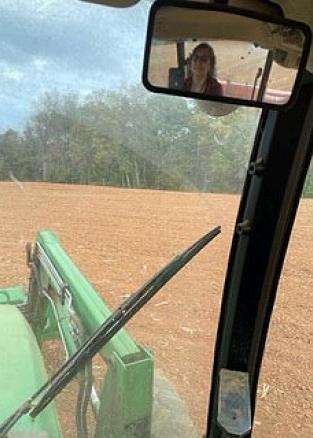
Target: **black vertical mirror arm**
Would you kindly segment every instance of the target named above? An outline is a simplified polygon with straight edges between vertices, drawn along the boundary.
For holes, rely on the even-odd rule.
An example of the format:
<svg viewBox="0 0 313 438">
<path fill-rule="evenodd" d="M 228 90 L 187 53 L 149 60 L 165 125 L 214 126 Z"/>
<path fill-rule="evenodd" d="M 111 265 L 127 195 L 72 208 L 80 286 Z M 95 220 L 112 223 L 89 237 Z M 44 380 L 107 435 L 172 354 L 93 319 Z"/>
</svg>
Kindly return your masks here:
<svg viewBox="0 0 313 438">
<path fill-rule="evenodd" d="M 262 76 L 263 69 L 260 67 L 259 67 L 256 74 L 255 78 L 251 95 L 251 100 L 255 100 L 256 88 L 259 80 Z"/>
<path fill-rule="evenodd" d="M 186 57 L 185 54 L 185 46 L 183 42 L 178 42 L 177 45 L 177 62 L 178 68 L 183 69 L 184 69 L 185 63 L 184 61 Z"/>
<path fill-rule="evenodd" d="M 266 89 L 270 74 L 271 69 L 273 64 L 274 54 L 272 50 L 271 49 L 268 53 L 265 64 L 263 72 L 263 75 L 261 71 L 261 82 L 259 90 L 257 97 L 257 101 L 262 102 Z"/>
<path fill-rule="evenodd" d="M 237 218 L 237 224 L 233 239 L 222 302 L 222 307 L 216 343 L 206 438 L 251 437 L 258 379 L 271 316 L 276 296 L 277 287 L 293 224 L 313 150 L 313 134 L 311 121 L 313 117 L 313 75 L 308 74 L 302 84 L 296 104 L 287 112 L 263 111 L 251 158 L 251 165 L 246 180 Z M 266 163 L 262 172 L 255 172 L 253 165 L 260 158 Z"/>
</svg>

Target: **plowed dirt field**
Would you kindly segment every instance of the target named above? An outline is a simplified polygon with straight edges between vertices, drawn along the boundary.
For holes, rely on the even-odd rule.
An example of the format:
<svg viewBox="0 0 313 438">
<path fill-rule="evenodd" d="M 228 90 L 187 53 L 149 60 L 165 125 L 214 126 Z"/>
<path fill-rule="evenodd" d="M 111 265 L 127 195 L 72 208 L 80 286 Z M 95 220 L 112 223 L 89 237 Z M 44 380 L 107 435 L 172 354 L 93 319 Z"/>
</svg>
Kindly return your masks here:
<svg viewBox="0 0 313 438">
<path fill-rule="evenodd" d="M 28 279 L 24 248 L 27 241 L 33 241 L 38 230 L 51 229 L 57 234 L 66 250 L 111 308 L 115 307 L 174 256 L 216 225 L 222 225 L 222 234 L 205 249 L 181 272 L 128 324 L 127 329 L 134 338 L 154 352 L 157 365 L 173 383 L 181 397 L 186 401 L 191 416 L 200 432 L 204 432 L 214 346 L 222 289 L 239 197 L 234 195 L 182 193 L 52 184 L 2 182 L 0 186 L 0 245 L 0 287 L 26 284 Z M 309 438 L 313 437 L 313 365 L 312 337 L 313 333 L 312 313 L 313 307 L 313 200 L 302 200 L 280 284 L 260 381 L 254 434 L 258 438 L 298 437 Z"/>
</svg>

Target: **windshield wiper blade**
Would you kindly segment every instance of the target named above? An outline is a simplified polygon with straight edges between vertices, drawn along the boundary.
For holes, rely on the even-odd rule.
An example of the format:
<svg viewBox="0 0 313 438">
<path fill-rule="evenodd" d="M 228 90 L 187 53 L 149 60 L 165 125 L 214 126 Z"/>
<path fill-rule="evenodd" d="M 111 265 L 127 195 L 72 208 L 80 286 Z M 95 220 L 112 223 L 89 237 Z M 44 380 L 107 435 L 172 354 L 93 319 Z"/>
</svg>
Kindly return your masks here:
<svg viewBox="0 0 313 438">
<path fill-rule="evenodd" d="M 90 338 L 85 341 L 82 345 L 46 383 L 16 411 L 0 425 L 0 438 L 5 438 L 6 435 L 22 416 L 29 414 L 33 419 L 52 401 L 79 371 L 81 367 L 87 363 L 101 348 L 105 346 L 116 333 L 182 268 L 202 249 L 218 235 L 222 231 L 219 225 L 201 238 L 179 255 L 173 259 L 118 307 L 104 322 L 95 332 Z M 42 397 L 36 402 L 40 395 Z"/>
</svg>

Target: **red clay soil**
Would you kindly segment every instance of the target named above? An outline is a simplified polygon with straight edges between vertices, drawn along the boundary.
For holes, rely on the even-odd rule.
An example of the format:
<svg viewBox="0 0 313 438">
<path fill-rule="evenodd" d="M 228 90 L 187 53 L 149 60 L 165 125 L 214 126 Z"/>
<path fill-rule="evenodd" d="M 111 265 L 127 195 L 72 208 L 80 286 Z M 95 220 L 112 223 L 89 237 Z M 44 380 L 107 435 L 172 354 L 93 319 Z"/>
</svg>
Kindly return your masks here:
<svg viewBox="0 0 313 438">
<path fill-rule="evenodd" d="M 65 249 L 109 305 L 114 308 L 170 259 L 210 229 L 218 225 L 222 225 L 222 234 L 169 283 L 128 325 L 128 330 L 136 340 L 154 351 L 157 364 L 175 385 L 180 395 L 187 403 L 192 417 L 200 432 L 204 433 L 213 353 L 222 289 L 239 197 L 234 195 L 180 193 L 144 190 L 128 190 L 112 188 L 27 183 L 22 185 L 13 183 L 0 183 L 0 213 L 1 217 L 0 238 L 0 287 L 26 284 L 28 279 L 24 248 L 27 241 L 33 241 L 38 230 L 51 229 L 58 235 Z M 302 200 L 280 285 L 260 380 L 254 436 L 258 438 L 272 437 L 309 438 L 313 436 L 313 366 L 312 336 L 313 284 L 313 200 Z"/>
</svg>

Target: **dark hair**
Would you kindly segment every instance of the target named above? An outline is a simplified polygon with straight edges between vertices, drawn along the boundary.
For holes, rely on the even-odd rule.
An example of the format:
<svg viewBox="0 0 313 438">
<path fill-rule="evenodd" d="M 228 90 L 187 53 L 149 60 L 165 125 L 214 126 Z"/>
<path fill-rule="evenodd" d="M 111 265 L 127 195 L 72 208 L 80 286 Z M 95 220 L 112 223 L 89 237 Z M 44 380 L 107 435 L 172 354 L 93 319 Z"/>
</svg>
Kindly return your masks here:
<svg viewBox="0 0 313 438">
<path fill-rule="evenodd" d="M 205 42 L 198 44 L 192 51 L 191 55 L 190 56 L 190 60 L 191 60 L 194 54 L 200 49 L 204 49 L 208 51 L 209 52 L 210 66 L 210 70 L 207 74 L 211 77 L 215 77 L 216 75 L 216 57 L 213 48 L 207 43 L 203 43 Z"/>
</svg>

